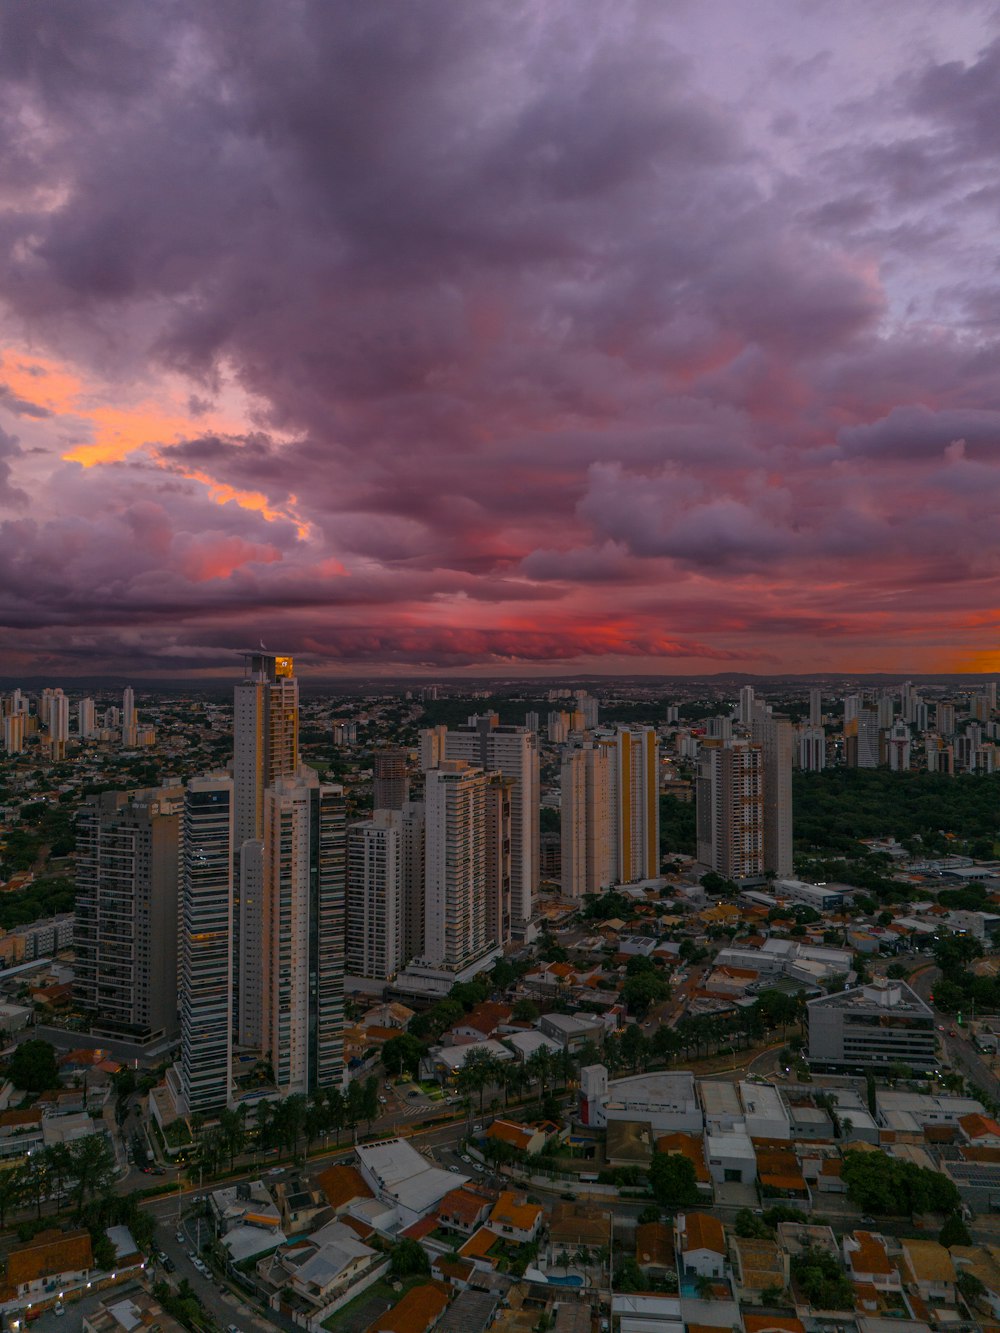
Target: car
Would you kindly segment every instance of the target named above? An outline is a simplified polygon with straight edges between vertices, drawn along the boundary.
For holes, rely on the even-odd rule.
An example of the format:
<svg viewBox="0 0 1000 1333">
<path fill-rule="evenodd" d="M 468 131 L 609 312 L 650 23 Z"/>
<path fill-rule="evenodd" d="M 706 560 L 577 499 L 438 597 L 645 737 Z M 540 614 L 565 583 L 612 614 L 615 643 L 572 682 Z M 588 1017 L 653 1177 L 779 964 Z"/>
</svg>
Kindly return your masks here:
<svg viewBox="0 0 1000 1333">
<path fill-rule="evenodd" d="M 460 1169 L 455 1165 L 451 1165 L 448 1169 L 452 1172 L 457 1173 Z"/>
<path fill-rule="evenodd" d="M 387 1105 L 387 1099 L 383 1096 L 379 1096 L 378 1100 L 379 1104 L 383 1106 Z"/>
<path fill-rule="evenodd" d="M 186 1253 L 189 1260 L 193 1263 L 197 1264 L 200 1260 L 198 1254 L 193 1250 L 188 1250 Z"/>
<path fill-rule="evenodd" d="M 948 1035 L 953 1038 L 958 1036 L 957 1030 L 953 1028 L 949 1030 Z"/>
<path fill-rule="evenodd" d="M 156 1256 L 160 1263 L 163 1264 L 166 1262 L 168 1257 L 165 1252 L 161 1251 L 157 1251 Z"/>
<path fill-rule="evenodd" d="M 481 1123 L 473 1126 L 473 1132 L 479 1132 L 483 1130 L 483 1126 Z"/>
<path fill-rule="evenodd" d="M 270 1169 L 267 1174 L 272 1177 L 283 1175 L 285 1172 L 285 1168 L 279 1166 Z"/>
<path fill-rule="evenodd" d="M 234 1324 L 227 1325 L 226 1333 L 242 1333 L 242 1331 L 239 1327 Z"/>
<path fill-rule="evenodd" d="M 57 1301 L 54 1307 L 54 1314 L 57 1316 L 64 1316 L 66 1312 L 65 1306 L 62 1301 Z"/>
<path fill-rule="evenodd" d="M 408 1097 L 412 1099 L 413 1098 L 417 1098 L 421 1095 L 417 1090 L 413 1090 L 408 1093 Z"/>
<path fill-rule="evenodd" d="M 465 1154 L 461 1154 L 461 1160 L 466 1163 L 470 1163 L 472 1159 L 469 1155 Z"/>
<path fill-rule="evenodd" d="M 173 1273 L 176 1267 L 172 1260 L 167 1256 L 163 1261 L 163 1269 L 169 1274 Z"/>
<path fill-rule="evenodd" d="M 876 1219 L 870 1215 L 863 1215 L 861 1219 L 862 1223 L 869 1225 L 873 1225 L 876 1223 Z"/>
<path fill-rule="evenodd" d="M 186 1237 L 182 1231 L 178 1230 L 175 1234 L 175 1238 L 178 1244 L 182 1245 L 186 1243 Z"/>
<path fill-rule="evenodd" d="M 478 1163 L 473 1163 L 473 1170 L 479 1173 L 485 1172 L 486 1168 L 482 1164 Z"/>
</svg>

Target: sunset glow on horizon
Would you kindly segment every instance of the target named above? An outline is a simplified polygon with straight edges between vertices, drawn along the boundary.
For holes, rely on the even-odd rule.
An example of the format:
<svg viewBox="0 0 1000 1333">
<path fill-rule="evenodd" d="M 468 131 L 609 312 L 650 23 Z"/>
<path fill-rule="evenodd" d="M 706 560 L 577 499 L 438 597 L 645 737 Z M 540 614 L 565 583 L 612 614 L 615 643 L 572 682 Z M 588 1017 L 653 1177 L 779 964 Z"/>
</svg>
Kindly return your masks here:
<svg viewBox="0 0 1000 1333">
<path fill-rule="evenodd" d="M 337 0 L 218 0 L 210 6 L 64 6 L 47 1 L 0 11 L 0 264 L 0 641 L 11 672 L 183 676 L 225 668 L 237 648 L 264 637 L 317 673 L 999 673 L 1000 292 L 995 253 L 1000 110 L 1000 13 L 986 5 L 718 0 L 557 0 L 542 7 L 485 0 L 362 7 Z"/>
</svg>

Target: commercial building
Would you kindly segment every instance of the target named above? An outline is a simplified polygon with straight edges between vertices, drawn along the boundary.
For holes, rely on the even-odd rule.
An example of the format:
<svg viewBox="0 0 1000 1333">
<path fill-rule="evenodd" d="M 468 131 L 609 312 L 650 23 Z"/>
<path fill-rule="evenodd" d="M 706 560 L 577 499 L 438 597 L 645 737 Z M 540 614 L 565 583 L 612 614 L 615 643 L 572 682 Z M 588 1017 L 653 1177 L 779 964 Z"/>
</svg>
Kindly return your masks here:
<svg viewBox="0 0 1000 1333">
<path fill-rule="evenodd" d="M 657 1073 L 625 1078 L 609 1084 L 607 1068 L 602 1065 L 585 1066 L 580 1073 L 580 1119 L 583 1124 L 604 1128 L 612 1119 L 646 1122 L 657 1135 L 678 1132 L 701 1134 L 703 1126 L 703 1116 L 696 1094 L 693 1076 L 686 1072 Z"/>
<path fill-rule="evenodd" d="M 241 1045 L 260 1047 L 263 1020 L 259 982 L 263 958 L 263 908 L 255 852 L 245 858 L 240 854 L 245 842 L 263 839 L 264 793 L 279 777 L 295 773 L 298 762 L 298 689 L 292 657 L 253 651 L 244 654 L 246 676 L 234 688 L 234 771 L 233 796 L 234 850 L 238 879 L 235 953 L 238 1028 Z M 250 875 L 250 882 L 242 882 L 245 873 Z"/>
<path fill-rule="evenodd" d="M 808 1056 L 810 1063 L 822 1067 L 846 1067 L 856 1069 L 901 1064 L 921 1073 L 936 1066 L 936 1034 L 933 1010 L 907 985 L 899 981 L 868 985 L 815 999 L 807 1005 L 809 1036 Z"/>
<path fill-rule="evenodd" d="M 184 797 L 180 961 L 180 1013 L 181 1031 L 180 1096 L 188 1113 L 216 1110 L 227 1104 L 232 1080 L 232 1037 L 231 1004 L 232 980 L 233 782 L 226 774 L 208 774 L 189 780 Z"/>
<path fill-rule="evenodd" d="M 343 1008 L 346 827 L 343 788 L 335 785 L 321 785 L 313 769 L 303 768 L 297 775 L 280 777 L 265 791 L 264 818 L 263 967 L 258 981 L 262 994 L 262 1050 L 274 1069 L 276 1086 L 285 1095 L 341 1085 L 343 1078 Z"/>
<path fill-rule="evenodd" d="M 177 1032 L 177 931 L 183 789 L 179 786 L 160 790 L 103 793 L 90 799 L 77 814 L 77 841 L 74 1000 L 93 1016 L 93 1032 L 143 1042 Z"/>
</svg>

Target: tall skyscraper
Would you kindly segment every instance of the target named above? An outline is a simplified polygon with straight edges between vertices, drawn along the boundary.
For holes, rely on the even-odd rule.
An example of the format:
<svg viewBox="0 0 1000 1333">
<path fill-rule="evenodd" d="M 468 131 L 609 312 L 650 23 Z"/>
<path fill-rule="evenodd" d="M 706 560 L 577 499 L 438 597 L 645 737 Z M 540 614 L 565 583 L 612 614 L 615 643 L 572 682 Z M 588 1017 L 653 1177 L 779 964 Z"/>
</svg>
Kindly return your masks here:
<svg viewBox="0 0 1000 1333">
<path fill-rule="evenodd" d="M 763 862 L 765 872 L 774 872 L 778 878 L 789 878 L 794 874 L 793 851 L 792 768 L 793 764 L 794 734 L 791 722 L 784 717 L 759 716 L 754 719 L 752 730 L 753 740 L 760 744 L 762 753 L 763 806 Z"/>
<path fill-rule="evenodd" d="M 393 978 L 402 966 L 404 948 L 402 818 L 401 811 L 382 809 L 375 811 L 371 820 L 353 825 L 348 831 L 346 965 L 347 974 L 352 977 L 386 980 Z"/>
<path fill-rule="evenodd" d="M 212 1111 L 226 1105 L 232 1084 L 232 1011 L 233 821 L 234 787 L 227 774 L 207 774 L 189 780 L 184 796 L 180 946 L 181 1093 L 188 1112 Z"/>
<path fill-rule="evenodd" d="M 426 848 L 425 804 L 408 801 L 400 815 L 400 838 L 401 876 L 403 899 L 403 939 L 402 964 L 422 955 L 424 943 Z"/>
<path fill-rule="evenodd" d="M 822 718 L 823 714 L 822 701 L 822 690 L 818 687 L 814 687 L 809 689 L 809 725 L 813 728 L 817 728 L 822 727 Z"/>
<path fill-rule="evenodd" d="M 64 759 L 69 735 L 69 701 L 60 688 L 52 692 L 49 705 L 49 733 L 51 757 L 55 760 Z"/>
<path fill-rule="evenodd" d="M 845 759 L 848 767 L 873 768 L 878 766 L 880 755 L 878 714 L 873 710 L 864 708 L 858 710 L 856 717 L 845 728 Z"/>
<path fill-rule="evenodd" d="M 617 758 L 616 797 L 617 874 L 620 882 L 632 882 L 657 876 L 660 870 L 658 764 L 658 748 L 655 727 L 619 727 L 616 737 Z"/>
<path fill-rule="evenodd" d="M 445 757 L 445 740 L 448 730 L 445 725 L 438 725 L 433 727 L 420 730 L 420 768 L 425 773 L 430 769 L 438 767 Z"/>
<path fill-rule="evenodd" d="M 254 852 L 244 859 L 239 852 L 245 842 L 263 840 L 264 791 L 280 777 L 295 773 L 298 763 L 298 689 L 292 658 L 261 652 L 245 653 L 246 675 L 234 690 L 234 846 L 239 874 L 245 865 L 252 878 L 256 865 Z M 263 902 L 252 881 L 246 887 L 239 881 L 236 949 L 237 969 L 236 982 L 239 1043 L 258 1049 L 262 1040 L 259 982 L 262 955 Z"/>
<path fill-rule="evenodd" d="M 955 732 L 955 708 L 953 704 L 945 702 L 936 703 L 935 714 L 936 729 L 941 737 L 952 737 Z"/>
<path fill-rule="evenodd" d="M 373 809 L 378 810 L 401 810 L 408 799 L 409 791 L 407 753 L 404 749 L 393 748 L 374 751 L 372 756 L 373 772 Z"/>
<path fill-rule="evenodd" d="M 888 729 L 892 727 L 895 715 L 895 697 L 890 693 L 884 693 L 878 700 L 877 708 L 878 728 L 883 729 Z"/>
<path fill-rule="evenodd" d="M 764 822 L 763 757 L 760 745 L 738 740 L 727 744 L 710 740 L 701 745 L 696 783 L 697 809 L 697 859 L 725 878 L 736 881 L 762 876 L 764 869 Z"/>
<path fill-rule="evenodd" d="M 426 775 L 426 864 L 423 962 L 450 971 L 460 971 L 503 945 L 506 928 L 503 920 L 509 913 L 510 877 L 510 786 L 499 773 L 488 773 L 461 760 L 446 760 Z"/>
<path fill-rule="evenodd" d="M 850 723 L 855 720 L 860 709 L 861 703 L 860 696 L 856 694 L 846 695 L 843 702 L 843 719 L 845 727 Z"/>
<path fill-rule="evenodd" d="M 755 700 L 755 692 L 752 684 L 741 687 L 739 694 L 738 716 L 741 724 L 748 727 L 753 719 Z"/>
<path fill-rule="evenodd" d="M 93 698 L 84 698 L 78 702 L 78 733 L 81 739 L 92 738 L 96 729 L 95 722 L 95 707 Z"/>
<path fill-rule="evenodd" d="M 573 749 L 564 755 L 561 767 L 561 865 L 560 870 L 562 895 L 568 898 L 578 898 L 588 894 L 598 894 L 615 882 L 617 874 L 617 840 L 615 832 L 617 748 L 604 741 Z"/>
<path fill-rule="evenodd" d="M 510 796 L 511 810 L 511 919 L 515 929 L 530 921 L 540 875 L 540 829 L 539 825 L 540 789 L 538 744 L 536 734 L 523 727 L 498 725 L 495 714 L 475 720 L 475 725 L 448 731 L 445 736 L 445 754 L 448 759 L 458 759 L 488 771 L 498 771 L 513 782 Z"/>
<path fill-rule="evenodd" d="M 77 817 L 74 1000 L 92 1015 L 94 1032 L 144 1042 L 158 1035 L 173 1035 L 177 1030 L 177 981 L 178 905 L 183 789 L 179 786 L 158 790 L 101 793 L 84 804 Z"/>
<path fill-rule="evenodd" d="M 262 987 L 262 1051 L 272 1064 L 278 1089 L 285 1095 L 341 1085 L 343 1078 L 343 1009 L 346 823 L 343 790 L 341 786 L 321 785 L 313 769 L 301 768 L 297 774 L 280 776 L 265 790 L 263 856 L 263 967 L 256 983 Z"/>
<path fill-rule="evenodd" d="M 125 687 L 123 694 L 122 721 L 122 743 L 125 748 L 135 748 L 137 721 L 134 696 L 134 691 L 132 687 Z"/>
</svg>

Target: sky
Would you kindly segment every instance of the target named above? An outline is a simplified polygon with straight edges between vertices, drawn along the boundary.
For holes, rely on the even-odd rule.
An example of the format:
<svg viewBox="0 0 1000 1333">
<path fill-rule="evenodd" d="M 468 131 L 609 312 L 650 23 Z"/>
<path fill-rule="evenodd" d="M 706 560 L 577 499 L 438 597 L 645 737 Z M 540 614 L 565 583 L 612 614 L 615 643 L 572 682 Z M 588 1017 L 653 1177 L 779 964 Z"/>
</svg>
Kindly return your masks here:
<svg viewBox="0 0 1000 1333">
<path fill-rule="evenodd" d="M 296 655 L 312 674 L 858 672 L 1000 671 L 1000 264 L 1000 12 L 991 0 L 393 0 L 36 1 L 0 7 L 0 675 L 230 673 L 233 652 L 258 643 Z"/>
</svg>

